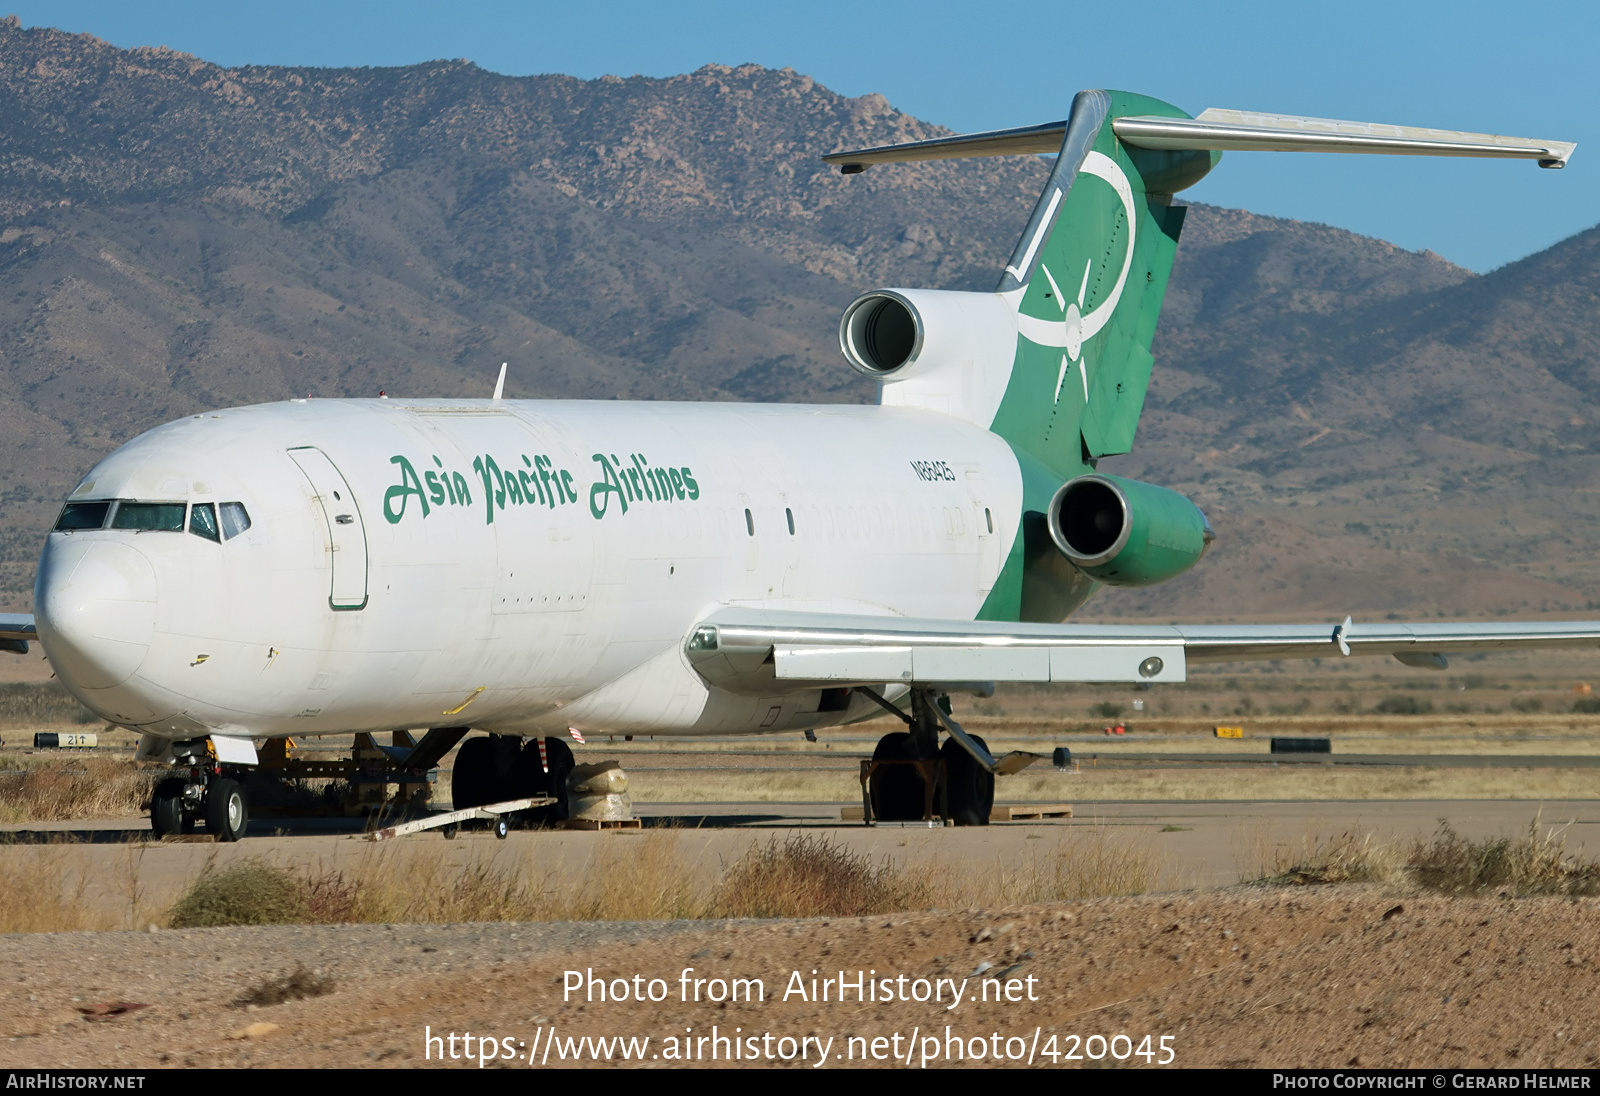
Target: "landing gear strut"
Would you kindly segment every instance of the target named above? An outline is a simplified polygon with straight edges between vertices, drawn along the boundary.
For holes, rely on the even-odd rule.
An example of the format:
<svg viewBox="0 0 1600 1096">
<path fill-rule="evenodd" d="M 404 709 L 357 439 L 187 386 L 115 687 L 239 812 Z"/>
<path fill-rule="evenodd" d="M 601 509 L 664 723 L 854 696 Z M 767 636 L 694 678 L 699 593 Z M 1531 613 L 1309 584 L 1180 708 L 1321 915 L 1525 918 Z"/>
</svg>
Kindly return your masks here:
<svg viewBox="0 0 1600 1096">
<path fill-rule="evenodd" d="M 156 838 L 193 831 L 197 820 L 204 818 L 207 831 L 218 841 L 231 842 L 239 840 L 247 830 L 249 821 L 248 796 L 233 767 L 220 764 L 206 751 L 207 740 L 203 738 L 174 744 L 174 769 L 188 769 L 187 775 L 169 777 L 159 782 L 153 791 L 151 803 L 151 830 Z"/>
<path fill-rule="evenodd" d="M 940 746 L 938 736 L 941 723 L 935 704 L 948 716 L 949 699 L 925 688 L 912 688 L 909 716 L 869 690 L 862 690 L 907 724 L 907 730 L 884 735 L 877 745 L 867 772 L 867 795 L 873 819 L 885 821 L 931 820 L 938 817 L 958 826 L 987 825 L 993 801 L 994 777 L 952 738 Z M 970 737 L 986 751 L 987 744 L 975 735 Z"/>
</svg>

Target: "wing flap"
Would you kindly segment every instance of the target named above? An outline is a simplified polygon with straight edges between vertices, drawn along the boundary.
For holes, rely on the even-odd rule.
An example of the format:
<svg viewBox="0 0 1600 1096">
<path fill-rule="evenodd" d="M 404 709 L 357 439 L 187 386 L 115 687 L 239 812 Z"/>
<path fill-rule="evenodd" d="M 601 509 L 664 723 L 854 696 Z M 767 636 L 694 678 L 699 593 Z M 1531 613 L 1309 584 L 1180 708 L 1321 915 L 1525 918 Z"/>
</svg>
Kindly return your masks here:
<svg viewBox="0 0 1600 1096">
<path fill-rule="evenodd" d="M 1600 647 L 1600 621 L 1338 624 L 1270 625 L 1058 625 L 916 620 L 894 617 L 724 608 L 698 624 L 684 650 L 691 663 L 709 682 L 734 691 L 759 693 L 848 684 L 983 682 L 1182 682 L 1190 663 L 1392 655 L 1409 664 L 1444 668 L 1448 654 L 1503 650 Z"/>
</svg>

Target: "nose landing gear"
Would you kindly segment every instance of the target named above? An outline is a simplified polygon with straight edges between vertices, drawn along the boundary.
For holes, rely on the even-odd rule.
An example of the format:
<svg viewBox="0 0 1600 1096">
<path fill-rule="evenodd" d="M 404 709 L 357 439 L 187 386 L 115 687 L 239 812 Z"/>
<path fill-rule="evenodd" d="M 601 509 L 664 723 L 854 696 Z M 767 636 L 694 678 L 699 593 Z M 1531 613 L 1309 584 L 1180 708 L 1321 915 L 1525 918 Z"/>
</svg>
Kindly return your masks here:
<svg viewBox="0 0 1600 1096">
<path fill-rule="evenodd" d="M 193 832 L 197 820 L 203 818 L 207 832 L 220 842 L 237 842 L 246 832 L 249 822 L 248 797 L 232 766 L 221 765 L 208 752 L 206 738 L 173 744 L 174 768 L 188 770 L 187 776 L 173 776 L 159 782 L 153 790 L 150 809 L 152 835 L 158 839 L 172 835 Z"/>
</svg>

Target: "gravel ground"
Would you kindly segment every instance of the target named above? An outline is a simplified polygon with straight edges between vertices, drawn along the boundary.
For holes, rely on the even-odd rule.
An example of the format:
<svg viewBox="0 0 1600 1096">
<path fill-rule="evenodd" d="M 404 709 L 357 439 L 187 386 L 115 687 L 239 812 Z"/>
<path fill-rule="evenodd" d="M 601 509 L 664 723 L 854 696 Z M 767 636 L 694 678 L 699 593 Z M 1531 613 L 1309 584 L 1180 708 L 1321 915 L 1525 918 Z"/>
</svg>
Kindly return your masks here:
<svg viewBox="0 0 1600 1096">
<path fill-rule="evenodd" d="M 1159 1062 L 1163 1035 L 1177 1066 L 1593 1067 L 1600 1062 L 1600 1032 L 1592 1017 L 1600 962 L 1600 902 L 1591 899 L 1416 898 L 1348 887 L 1311 890 L 1245 889 L 992 910 L 941 911 L 837 920 L 707 923 L 290 927 L 0 937 L 0 1066 L 476 1066 L 464 1051 L 553 1066 L 575 1050 L 585 1062 L 598 1052 L 581 1037 L 650 1037 L 633 1059 L 646 1067 L 680 1064 L 673 1053 L 725 1058 L 735 1044 L 710 1040 L 738 1036 L 738 1064 L 816 1065 L 821 1050 L 828 1066 L 943 1064 L 961 1039 L 959 1064 L 1105 1065 Z M 250 1010 L 233 1004 L 244 992 L 303 963 L 335 982 L 327 995 Z M 568 969 L 665 997 L 660 1001 L 562 999 Z M 733 978 L 761 978 L 765 1001 L 710 1001 Z M 898 999 L 858 1001 L 853 984 L 860 969 Z M 683 969 L 704 980 L 700 1001 L 681 1001 Z M 148 1005 L 95 1019 L 84 1013 L 120 1003 Z M 977 1000 L 983 976 L 995 978 L 988 1001 Z M 935 988 L 939 1000 L 899 1000 Z M 842 969 L 848 982 L 843 1003 L 834 983 Z M 955 1008 L 947 978 L 965 989 Z"/>
</svg>

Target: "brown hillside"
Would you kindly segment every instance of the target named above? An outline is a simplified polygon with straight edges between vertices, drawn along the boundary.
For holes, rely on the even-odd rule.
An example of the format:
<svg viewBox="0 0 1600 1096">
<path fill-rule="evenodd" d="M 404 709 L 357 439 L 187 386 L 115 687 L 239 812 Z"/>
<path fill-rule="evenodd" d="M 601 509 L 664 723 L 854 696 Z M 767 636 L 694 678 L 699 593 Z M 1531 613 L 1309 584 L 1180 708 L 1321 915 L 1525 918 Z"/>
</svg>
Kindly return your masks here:
<svg viewBox="0 0 1600 1096">
<path fill-rule="evenodd" d="M 505 360 L 513 396 L 865 401 L 872 391 L 840 363 L 833 336 L 839 310 L 859 290 L 882 284 L 988 288 L 1041 184 L 1047 164 L 1032 158 L 881 167 L 852 179 L 829 174 L 817 157 L 833 148 L 940 134 L 876 96 L 847 99 L 790 70 L 712 67 L 671 79 L 506 78 L 458 61 L 391 69 L 222 68 L 170 50 L 118 50 L 90 36 L 21 28 L 13 19 L 0 29 L 0 420 L 15 449 L 0 476 L 0 582 L 13 605 L 24 605 L 40 540 L 62 496 L 96 458 L 147 427 L 207 407 L 309 394 L 482 393 Z M 1157 343 L 1158 369 L 1136 452 L 1107 466 L 1186 490 L 1206 507 L 1225 538 L 1195 572 L 1159 592 L 1109 592 L 1092 611 L 1182 616 L 1443 610 L 1467 614 L 1577 609 L 1600 598 L 1592 427 L 1594 233 L 1480 279 L 1435 257 L 1325 227 L 1197 206 L 1191 216 Z"/>
</svg>

